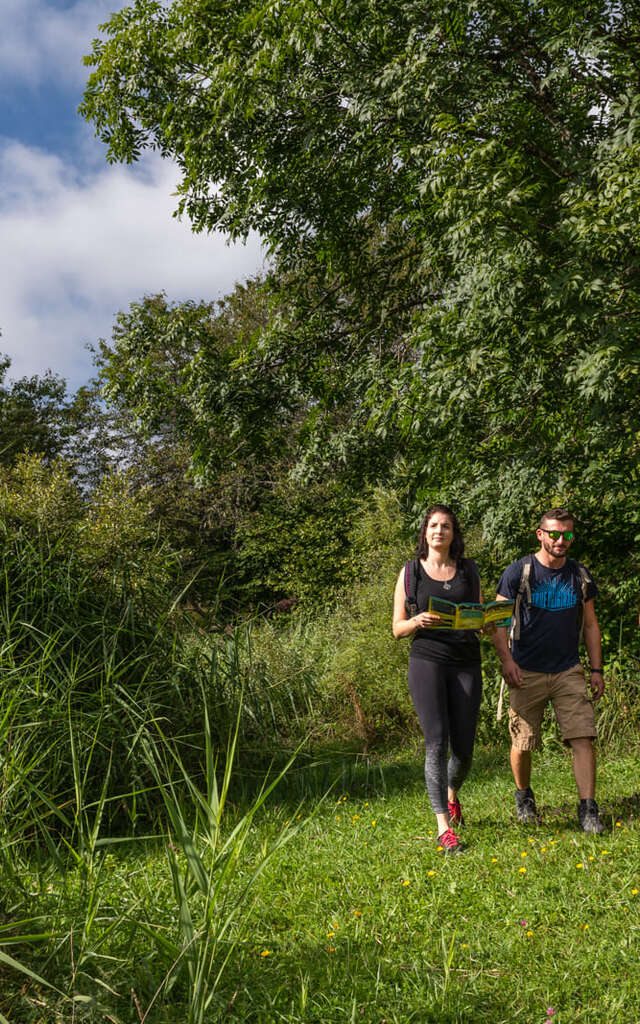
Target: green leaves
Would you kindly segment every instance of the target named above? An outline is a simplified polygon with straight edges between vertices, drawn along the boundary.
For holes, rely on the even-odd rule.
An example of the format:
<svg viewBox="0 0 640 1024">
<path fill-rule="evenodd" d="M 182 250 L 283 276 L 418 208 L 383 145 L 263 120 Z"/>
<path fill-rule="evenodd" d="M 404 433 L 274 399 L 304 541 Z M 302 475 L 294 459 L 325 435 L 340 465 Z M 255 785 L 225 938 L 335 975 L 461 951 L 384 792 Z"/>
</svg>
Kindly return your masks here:
<svg viewBox="0 0 640 1024">
<path fill-rule="evenodd" d="M 438 489 L 459 503 L 501 546 L 520 543 L 510 517 L 526 519 L 553 494 L 592 510 L 593 464 L 598 465 L 600 488 L 626 520 L 634 500 L 620 495 L 622 459 L 635 474 L 640 420 L 635 363 L 640 311 L 639 96 L 635 39 L 640 23 L 635 5 L 597 0 L 522 4 L 517 0 L 438 0 L 431 4 L 377 2 L 262 4 L 179 0 L 165 9 L 142 2 L 112 18 L 104 41 L 96 44 L 83 112 L 104 135 L 117 159 L 134 159 L 142 146 L 155 145 L 181 167 L 180 207 L 198 230 L 222 227 L 235 238 L 257 229 L 271 251 L 279 303 L 255 339 L 236 345 L 232 364 L 193 360 L 203 375 L 180 380 L 188 418 L 199 386 L 197 462 L 203 475 L 211 472 L 205 425 L 256 397 L 253 408 L 282 403 L 282 421 L 292 426 L 306 468 L 322 466 L 321 445 L 366 468 L 366 478 L 391 479 L 396 454 L 417 468 L 407 483 L 412 497 Z M 245 434 L 243 415 L 230 416 L 228 437 L 264 452 L 277 436 L 259 415 Z M 372 459 L 367 437 L 384 438 L 384 452 Z M 256 370 L 264 367 L 269 386 L 261 390 Z"/>
</svg>

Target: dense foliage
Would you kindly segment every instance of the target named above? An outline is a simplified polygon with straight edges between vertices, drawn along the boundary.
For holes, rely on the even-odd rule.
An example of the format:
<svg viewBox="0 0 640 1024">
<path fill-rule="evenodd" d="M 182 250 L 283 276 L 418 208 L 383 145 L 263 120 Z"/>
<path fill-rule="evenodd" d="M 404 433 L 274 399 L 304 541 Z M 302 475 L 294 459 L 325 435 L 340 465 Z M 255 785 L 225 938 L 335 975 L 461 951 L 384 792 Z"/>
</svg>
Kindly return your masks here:
<svg viewBox="0 0 640 1024">
<path fill-rule="evenodd" d="M 295 384 L 322 381 L 312 394 L 317 407 L 330 408 L 348 395 L 358 411 L 348 422 L 331 424 L 332 447 L 357 464 L 372 437 L 404 456 L 398 472 L 411 496 L 435 489 L 460 502 L 504 556 L 521 546 L 542 503 L 571 501 L 590 536 L 585 555 L 606 567 L 621 599 L 628 601 L 636 572 L 638 433 L 638 149 L 640 110 L 637 6 L 626 1 L 439 0 L 431 4 L 377 2 L 213 5 L 199 0 L 141 1 L 112 16 L 94 47 L 83 113 L 93 121 L 113 160 L 135 160 L 147 145 L 177 160 L 182 176 L 180 206 L 197 230 L 220 227 L 237 236 L 256 228 L 270 244 L 286 307 L 242 360 L 242 377 L 259 365 L 284 365 Z M 323 464 L 310 436 L 307 468 Z M 248 422 L 261 411 L 248 402 Z"/>
<path fill-rule="evenodd" d="M 317 432 L 327 433 L 332 416 L 295 379 L 290 367 L 281 360 L 272 365 L 260 358 L 260 340 L 271 318 L 280 315 L 272 290 L 260 280 L 250 280 L 219 303 L 170 303 L 164 295 L 149 296 L 118 315 L 111 342 L 101 341 L 96 352 L 98 375 L 93 391 L 106 401 L 113 455 L 138 487 L 146 487 L 161 532 L 181 554 L 184 567 L 196 574 L 190 594 L 225 617 L 250 607 L 265 608 L 280 600 L 335 595 L 350 575 L 348 531 L 355 504 L 365 482 L 382 470 L 380 452 L 348 470 L 337 452 L 332 459 L 325 451 L 326 470 L 310 481 L 304 470 Z M 346 422 L 349 408 L 342 408 L 337 415 Z"/>
</svg>

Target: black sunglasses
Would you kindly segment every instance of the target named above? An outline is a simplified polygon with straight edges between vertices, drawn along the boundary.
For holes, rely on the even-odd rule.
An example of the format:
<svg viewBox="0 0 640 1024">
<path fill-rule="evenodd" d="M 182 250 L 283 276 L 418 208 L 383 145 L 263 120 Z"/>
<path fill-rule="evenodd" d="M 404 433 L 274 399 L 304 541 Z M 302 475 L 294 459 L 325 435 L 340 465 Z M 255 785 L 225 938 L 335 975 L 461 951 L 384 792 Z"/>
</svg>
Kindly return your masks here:
<svg viewBox="0 0 640 1024">
<path fill-rule="evenodd" d="M 552 540 L 557 540 L 561 537 L 563 537 L 565 541 L 571 541 L 574 536 L 574 531 L 570 530 L 566 531 L 550 530 L 540 527 L 541 531 L 547 533 Z"/>
</svg>

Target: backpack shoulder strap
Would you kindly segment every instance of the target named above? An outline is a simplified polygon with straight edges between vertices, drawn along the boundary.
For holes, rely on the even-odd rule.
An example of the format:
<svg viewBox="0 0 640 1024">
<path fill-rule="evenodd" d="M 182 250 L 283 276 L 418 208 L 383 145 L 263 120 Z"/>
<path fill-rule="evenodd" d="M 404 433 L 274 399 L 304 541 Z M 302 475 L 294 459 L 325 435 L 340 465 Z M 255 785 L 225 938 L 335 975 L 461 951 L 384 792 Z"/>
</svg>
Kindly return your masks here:
<svg viewBox="0 0 640 1024">
<path fill-rule="evenodd" d="M 585 567 L 579 564 L 579 569 L 581 581 L 581 586 L 582 600 L 584 605 L 587 599 L 587 595 L 588 585 L 591 580 L 590 574 L 588 572 Z"/>
<path fill-rule="evenodd" d="M 417 587 L 419 571 L 419 558 L 414 558 L 405 563 L 404 579 L 405 589 L 405 608 L 410 617 L 416 615 L 418 610 L 417 603 Z"/>
<path fill-rule="evenodd" d="M 582 564 L 572 559 L 566 559 L 575 575 L 580 577 L 580 586 L 581 600 L 578 615 L 578 625 L 579 629 L 578 636 L 578 642 L 580 643 L 583 634 L 584 624 L 584 607 L 587 599 L 588 585 L 591 580 L 589 573 Z"/>
<path fill-rule="evenodd" d="M 512 646 L 514 641 L 519 639 L 521 622 L 521 607 L 524 596 L 530 604 L 531 598 L 530 579 L 534 555 L 532 555 L 522 560 L 521 575 L 519 585 L 514 604 L 509 635 L 509 645 Z"/>
<path fill-rule="evenodd" d="M 481 588 L 480 583 L 480 576 L 478 567 L 474 559 L 470 558 L 465 558 L 463 561 L 464 570 L 471 584 L 472 590 L 472 599 L 474 603 L 479 603 L 480 599 L 480 592 Z"/>
</svg>

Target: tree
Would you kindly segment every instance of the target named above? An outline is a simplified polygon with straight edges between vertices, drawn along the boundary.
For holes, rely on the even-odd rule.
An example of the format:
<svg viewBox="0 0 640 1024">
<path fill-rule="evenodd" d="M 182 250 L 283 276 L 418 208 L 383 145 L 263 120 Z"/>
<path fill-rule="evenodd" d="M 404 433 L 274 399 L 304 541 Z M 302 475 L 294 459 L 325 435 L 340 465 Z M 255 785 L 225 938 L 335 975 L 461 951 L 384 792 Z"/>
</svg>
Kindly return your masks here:
<svg viewBox="0 0 640 1024">
<path fill-rule="evenodd" d="M 171 5 L 141 0 L 110 18 L 88 61 L 94 67 L 81 109 L 108 146 L 109 159 L 133 161 L 147 145 L 176 160 L 182 176 L 179 208 L 199 231 L 222 227 L 236 238 L 257 229 L 270 245 L 280 282 L 286 282 L 289 314 L 263 336 L 260 351 L 290 367 L 295 379 L 317 380 L 317 401 L 329 408 L 337 399 L 325 382 L 339 380 L 338 395 L 356 395 L 371 437 L 401 436 L 409 489 L 420 499 L 435 488 L 457 500 L 506 554 L 522 543 L 539 504 L 562 500 L 576 503 L 591 534 L 587 550 L 634 586 L 634 551 L 640 531 L 635 495 L 639 469 L 638 331 L 640 308 L 640 86 L 640 12 L 631 0 L 435 0 L 430 4 L 371 0 L 258 4 L 178 0 Z"/>
<path fill-rule="evenodd" d="M 67 454 L 69 446 L 81 427 L 80 407 L 75 397 L 68 398 L 65 380 L 49 371 L 41 376 L 37 375 L 6 381 L 6 376 L 10 368 L 10 359 L 0 357 L 0 464 L 11 465 L 26 450 L 36 453 L 48 464 L 52 464 L 56 459 Z"/>
<path fill-rule="evenodd" d="M 319 389 L 328 387 L 329 372 L 307 371 L 269 349 L 270 324 L 280 318 L 280 297 L 269 284 L 253 279 L 218 303 L 170 303 L 164 295 L 148 296 L 117 317 L 111 342 L 101 341 L 95 354 L 98 371 L 96 385 L 111 420 L 112 457 L 128 468 L 131 480 L 150 490 L 159 526 L 174 548 L 182 551 L 185 568 L 201 568 L 194 589 L 204 602 L 217 590 L 221 573 L 225 579 L 221 597 L 236 606 L 261 605 L 295 595 L 305 597 L 333 592 L 349 575 L 348 540 L 350 514 L 363 488 L 380 474 L 386 449 L 370 434 L 365 440 L 357 434 L 355 402 L 345 400 L 338 409 L 320 398 Z M 309 573 L 311 561 L 322 562 L 322 572 Z M 357 460 L 344 448 L 347 441 L 361 455 Z M 370 458 L 361 458 L 368 445 Z"/>
</svg>

